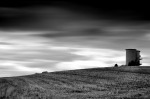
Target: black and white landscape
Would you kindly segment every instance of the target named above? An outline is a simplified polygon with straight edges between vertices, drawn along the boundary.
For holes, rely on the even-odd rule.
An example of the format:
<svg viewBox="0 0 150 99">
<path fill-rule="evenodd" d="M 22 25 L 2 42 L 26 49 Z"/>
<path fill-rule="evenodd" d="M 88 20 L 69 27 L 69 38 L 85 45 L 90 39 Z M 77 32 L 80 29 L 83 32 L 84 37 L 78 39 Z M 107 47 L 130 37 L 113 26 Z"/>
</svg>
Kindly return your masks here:
<svg viewBox="0 0 150 99">
<path fill-rule="evenodd" d="M 130 99 L 137 98 L 144 99 L 142 98 L 150 99 L 149 91 L 150 46 L 150 26 L 149 3 L 144 2 L 110 1 L 85 1 L 53 0 L 4 0 L 0 2 L 0 78 L 0 98 L 5 99 L 73 99 L 89 99 L 93 98 L 102 99 Z M 125 66 L 126 65 L 126 58 L 125 49 L 137 49 L 136 52 L 140 61 L 136 62 L 138 64 L 143 63 L 139 66 L 131 66 L 135 62 L 131 62 L 130 66 Z M 130 63 L 130 59 L 135 59 L 128 57 L 128 63 Z M 129 53 L 128 56 L 133 57 Z"/>
</svg>

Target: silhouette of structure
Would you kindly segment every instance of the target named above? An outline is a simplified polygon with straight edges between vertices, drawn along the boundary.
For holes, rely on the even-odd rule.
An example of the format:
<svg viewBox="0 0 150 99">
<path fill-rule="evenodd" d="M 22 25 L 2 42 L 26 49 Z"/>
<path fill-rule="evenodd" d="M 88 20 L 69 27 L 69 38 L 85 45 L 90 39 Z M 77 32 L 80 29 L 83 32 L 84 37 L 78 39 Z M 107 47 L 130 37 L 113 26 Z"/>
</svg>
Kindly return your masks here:
<svg viewBox="0 0 150 99">
<path fill-rule="evenodd" d="M 139 66 L 142 64 L 140 62 L 141 58 L 140 51 L 135 49 L 126 49 L 126 66 Z"/>
<path fill-rule="evenodd" d="M 118 67 L 118 64 L 115 64 L 114 67 Z"/>
</svg>

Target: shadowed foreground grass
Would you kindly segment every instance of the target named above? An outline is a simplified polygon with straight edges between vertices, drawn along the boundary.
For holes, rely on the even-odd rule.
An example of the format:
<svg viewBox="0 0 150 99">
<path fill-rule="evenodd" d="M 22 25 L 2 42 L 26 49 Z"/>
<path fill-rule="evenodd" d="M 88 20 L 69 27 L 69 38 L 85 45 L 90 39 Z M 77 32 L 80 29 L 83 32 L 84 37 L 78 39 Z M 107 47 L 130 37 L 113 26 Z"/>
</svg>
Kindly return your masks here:
<svg viewBox="0 0 150 99">
<path fill-rule="evenodd" d="M 118 68 L 101 68 L 87 69 L 79 70 L 65 71 L 49 73 L 36 74 L 32 75 L 15 77 L 0 78 L 0 99 L 144 99 L 150 99 L 150 68 L 148 67 L 120 67 Z"/>
</svg>

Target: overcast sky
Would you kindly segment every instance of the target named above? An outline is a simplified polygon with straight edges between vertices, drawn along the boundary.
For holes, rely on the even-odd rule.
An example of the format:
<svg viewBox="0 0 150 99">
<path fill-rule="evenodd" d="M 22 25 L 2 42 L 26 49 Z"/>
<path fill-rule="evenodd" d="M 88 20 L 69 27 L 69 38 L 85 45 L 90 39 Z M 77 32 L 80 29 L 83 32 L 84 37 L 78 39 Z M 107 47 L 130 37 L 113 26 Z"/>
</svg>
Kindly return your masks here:
<svg viewBox="0 0 150 99">
<path fill-rule="evenodd" d="M 150 65 L 150 42 L 150 20 L 147 7 L 141 8 L 137 5 L 136 6 L 123 4 L 121 5 L 113 4 L 105 2 L 97 3 L 99 2 L 84 2 L 74 1 L 53 0 L 49 1 L 43 0 L 19 1 L 15 1 L 11 2 L 6 0 L 0 4 L 0 77 L 13 76 L 24 75 L 31 74 L 44 71 L 48 71 L 50 72 L 54 71 L 67 70 L 87 68 L 102 67 L 109 67 L 115 64 L 124 65 L 125 63 L 125 49 L 134 48 L 140 50 L 143 58 L 142 63 L 144 65 Z"/>
</svg>

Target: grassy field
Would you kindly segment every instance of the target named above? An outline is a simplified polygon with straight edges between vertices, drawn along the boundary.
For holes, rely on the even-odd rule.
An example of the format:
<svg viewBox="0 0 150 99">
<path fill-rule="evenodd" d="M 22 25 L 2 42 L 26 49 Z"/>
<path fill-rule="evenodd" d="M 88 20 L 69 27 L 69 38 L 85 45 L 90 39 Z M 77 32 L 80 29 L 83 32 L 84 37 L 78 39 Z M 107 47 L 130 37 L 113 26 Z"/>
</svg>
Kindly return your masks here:
<svg viewBox="0 0 150 99">
<path fill-rule="evenodd" d="M 36 74 L 25 76 L 14 77 L 0 78 L 0 99 L 144 99 L 150 99 L 150 67 L 114 67 L 116 68 L 111 67 L 109 68 L 98 68 L 88 69 L 76 70 L 66 71 L 56 72 L 46 73 Z"/>
</svg>

